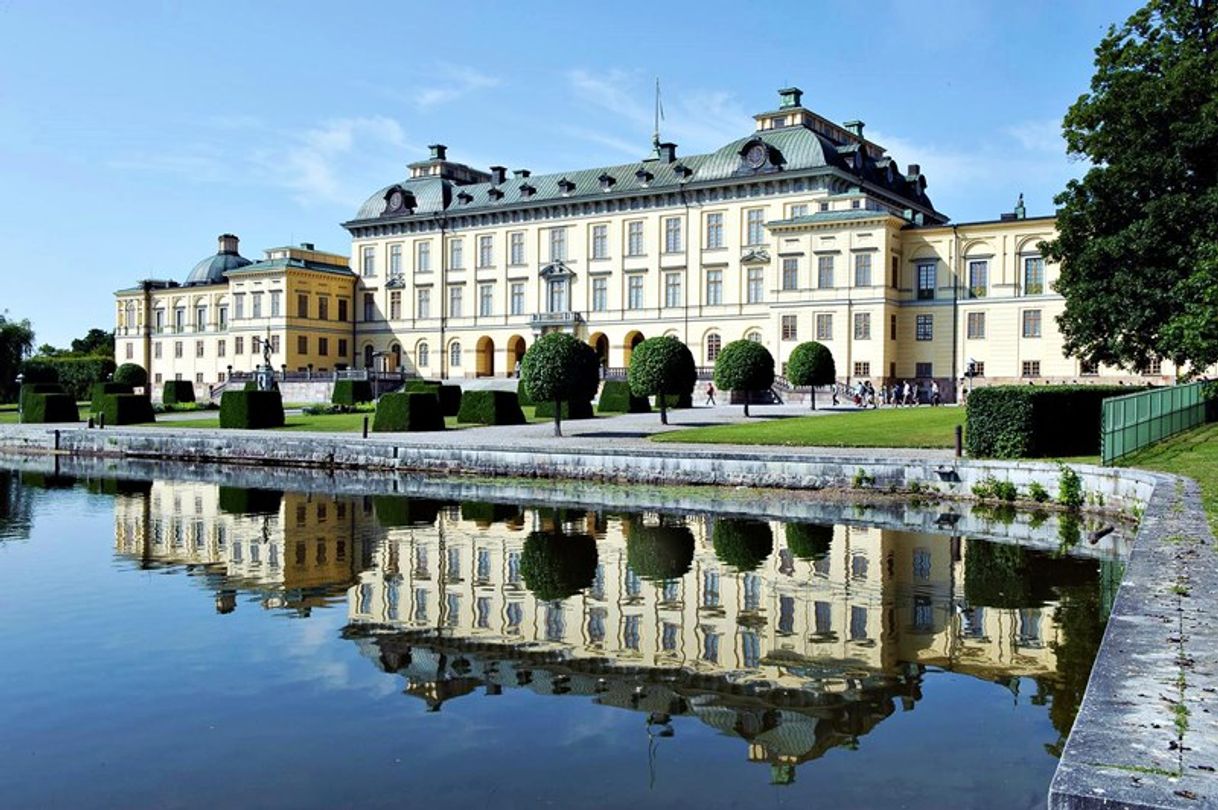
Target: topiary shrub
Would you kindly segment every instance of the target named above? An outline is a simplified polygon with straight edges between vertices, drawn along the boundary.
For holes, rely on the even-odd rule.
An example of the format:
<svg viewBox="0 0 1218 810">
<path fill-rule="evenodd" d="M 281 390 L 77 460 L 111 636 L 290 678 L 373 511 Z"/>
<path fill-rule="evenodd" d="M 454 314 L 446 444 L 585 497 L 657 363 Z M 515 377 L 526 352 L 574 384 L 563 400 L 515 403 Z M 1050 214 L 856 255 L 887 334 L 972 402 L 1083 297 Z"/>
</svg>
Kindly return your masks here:
<svg viewBox="0 0 1218 810">
<path fill-rule="evenodd" d="M 716 555 L 720 561 L 738 571 L 745 572 L 755 570 L 772 553 L 773 545 L 772 530 L 767 522 L 757 520 L 726 518 L 716 519 L 713 530 L 713 547 Z"/>
<path fill-rule="evenodd" d="M 222 512 L 235 515 L 279 515 L 283 494 L 282 490 L 220 486 L 218 493 L 218 506 Z"/>
<path fill-rule="evenodd" d="M 445 429 L 444 418 L 440 410 L 439 400 L 436 394 L 423 392 L 399 392 L 384 395 L 378 400 L 372 427 L 373 432 L 403 432 L 436 431 Z"/>
<path fill-rule="evenodd" d="M 147 386 L 148 382 L 148 376 L 147 372 L 141 365 L 133 363 L 125 363 L 117 367 L 113 375 L 113 382 L 121 384 L 127 385 L 133 388 Z"/>
<path fill-rule="evenodd" d="M 642 397 L 656 395 L 662 424 L 667 424 L 668 395 L 688 394 L 692 398 L 692 391 L 697 379 L 696 365 L 691 352 L 685 344 L 670 335 L 643 340 L 632 351 L 628 377 L 632 394 Z"/>
<path fill-rule="evenodd" d="M 584 534 L 568 535 L 545 532 L 531 532 L 525 541 L 520 562 L 520 571 L 526 586 L 538 600 L 546 602 L 565 599 L 590 586 L 594 580 L 598 558 L 596 544 L 592 536 Z"/>
<path fill-rule="evenodd" d="M 646 396 L 634 396 L 627 381 L 617 380 L 606 380 L 602 385 L 599 399 L 596 410 L 600 413 L 645 413 L 650 412 L 650 405 Z"/>
<path fill-rule="evenodd" d="M 827 347 L 815 340 L 798 344 L 789 356 L 786 366 L 786 377 L 793 386 L 806 386 L 812 388 L 812 409 L 815 409 L 815 388 L 819 386 L 832 385 L 836 379 L 835 363 L 831 352 Z"/>
<path fill-rule="evenodd" d="M 785 535 L 787 547 L 796 558 L 807 560 L 817 560 L 825 558 L 829 553 L 833 538 L 834 526 L 806 523 L 788 523 L 785 528 Z"/>
<path fill-rule="evenodd" d="M 498 522 L 511 522 L 517 520 L 520 516 L 520 508 L 516 505 L 481 502 L 475 502 L 468 501 L 460 503 L 460 514 L 463 521 L 473 522 L 482 527 L 486 527 Z"/>
<path fill-rule="evenodd" d="M 374 512 L 378 523 L 385 528 L 420 526 L 429 526 L 435 524 L 442 506 L 441 502 L 429 499 L 385 495 L 373 497 Z"/>
<path fill-rule="evenodd" d="M 749 401 L 751 392 L 766 390 L 772 387 L 774 380 L 774 360 L 769 351 L 758 342 L 746 340 L 739 340 L 728 343 L 722 350 L 716 360 L 714 374 L 714 383 L 722 391 L 745 391 L 744 412 L 745 416 L 749 416 Z"/>
<path fill-rule="evenodd" d="M 371 383 L 366 380 L 337 380 L 334 384 L 330 403 L 352 407 L 359 403 L 369 402 L 373 400 Z"/>
<path fill-rule="evenodd" d="M 560 416 L 562 420 L 575 420 L 595 418 L 591 401 L 577 400 L 572 402 L 562 401 Z M 538 418 L 553 418 L 555 414 L 554 402 L 545 401 L 538 403 L 535 407 L 534 415 Z"/>
<path fill-rule="evenodd" d="M 50 382 L 46 383 L 40 382 L 34 383 L 23 383 L 18 394 L 19 408 L 24 411 L 27 400 L 35 394 L 65 393 L 63 387 L 56 383 Z"/>
<path fill-rule="evenodd" d="M 67 393 L 33 393 L 24 396 L 21 413 L 21 423 L 35 424 L 46 423 L 60 423 L 79 422 L 80 418 L 75 399 Z"/>
<path fill-rule="evenodd" d="M 164 383 L 162 395 L 162 402 L 167 405 L 189 403 L 196 402 L 193 383 L 187 380 L 169 380 Z"/>
<path fill-rule="evenodd" d="M 412 380 L 404 384 L 402 391 L 409 393 L 434 393 L 439 400 L 442 416 L 457 416 L 460 410 L 462 391 L 460 385 L 440 383 L 436 381 Z"/>
<path fill-rule="evenodd" d="M 527 350 L 521 364 L 521 379 L 533 401 L 538 403 L 539 412 L 543 402 L 550 405 L 545 415 L 554 417 L 555 423 L 555 436 L 561 436 L 561 420 L 564 409 L 556 407 L 554 403 L 562 402 L 579 403 L 570 405 L 567 409 L 573 414 L 584 409 L 590 414 L 592 401 L 599 385 L 600 362 L 595 350 L 586 343 L 567 333 L 553 332 L 541 337 Z"/>
<path fill-rule="evenodd" d="M 108 380 L 115 370 L 115 364 L 112 358 L 93 356 L 70 356 L 42 357 L 33 358 L 21 366 L 25 381 L 40 382 L 44 381 L 58 382 L 75 401 L 89 400 L 91 387 L 95 383 Z M 47 376 L 46 368 L 53 369 L 53 379 L 38 379 Z"/>
<path fill-rule="evenodd" d="M 282 427 L 284 423 L 284 413 L 281 395 L 278 391 L 231 391 L 223 391 L 220 407 L 220 427 L 228 429 L 261 429 Z"/>
<path fill-rule="evenodd" d="M 1127 386 L 1062 386 L 1006 385 L 977 388 L 968 396 L 966 411 L 966 445 L 969 455 L 974 457 L 1021 458 L 1091 455 L 1100 453 L 1101 403 L 1106 398 L 1132 393 Z"/>
<path fill-rule="evenodd" d="M 519 403 L 522 407 L 535 405 L 535 403 L 529 394 L 523 380 L 520 380 L 517 385 L 517 395 Z"/>
<path fill-rule="evenodd" d="M 628 566 L 643 580 L 660 581 L 677 579 L 683 576 L 691 569 L 696 541 L 689 526 L 660 524 L 656 526 L 645 526 L 640 518 L 632 521 L 626 536 Z"/>
<path fill-rule="evenodd" d="M 96 383 L 92 386 L 90 398 L 90 413 L 97 413 L 101 411 L 101 398 L 107 394 L 132 394 L 133 390 L 131 386 L 123 383 L 106 382 Z"/>
<path fill-rule="evenodd" d="M 96 412 L 104 419 L 106 425 L 123 425 L 155 422 L 155 414 L 149 397 L 132 393 L 110 393 L 102 395 Z"/>
<path fill-rule="evenodd" d="M 524 424 L 526 420 L 515 393 L 509 391 L 489 390 L 466 391 L 461 397 L 461 402 L 457 417 L 458 423 L 471 423 L 487 425 L 515 425 Z"/>
</svg>

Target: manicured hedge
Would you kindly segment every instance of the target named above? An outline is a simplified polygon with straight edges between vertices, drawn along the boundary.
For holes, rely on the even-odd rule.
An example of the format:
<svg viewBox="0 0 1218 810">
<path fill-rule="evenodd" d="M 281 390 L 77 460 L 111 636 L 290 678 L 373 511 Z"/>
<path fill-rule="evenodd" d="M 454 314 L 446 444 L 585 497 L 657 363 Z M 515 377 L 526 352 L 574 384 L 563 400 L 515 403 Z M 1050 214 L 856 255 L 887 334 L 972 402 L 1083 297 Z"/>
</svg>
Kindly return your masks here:
<svg viewBox="0 0 1218 810">
<path fill-rule="evenodd" d="M 830 550 L 834 532 L 834 526 L 806 523 L 788 523 L 785 528 L 786 544 L 791 553 L 798 558 L 806 560 L 817 560 L 826 557 Z"/>
<path fill-rule="evenodd" d="M 444 418 L 440 408 L 439 400 L 436 394 L 423 392 L 400 392 L 383 395 L 378 401 L 372 427 L 373 432 L 437 431 L 445 429 Z"/>
<path fill-rule="evenodd" d="M 457 416 L 461 406 L 462 391 L 459 385 L 441 383 L 436 381 L 412 380 L 404 384 L 402 391 L 408 393 L 434 393 L 439 400 L 442 416 Z"/>
<path fill-rule="evenodd" d="M 241 391 L 229 390 L 222 393 L 220 408 L 220 427 L 235 429 L 258 429 L 282 427 L 284 423 L 284 414 L 282 398 L 278 391 Z"/>
<path fill-rule="evenodd" d="M 629 383 L 623 380 L 607 380 L 603 383 L 597 407 L 597 413 L 647 413 L 651 410 L 648 398 L 644 396 L 636 396 L 632 393 Z"/>
<path fill-rule="evenodd" d="M 117 367 L 113 375 L 113 381 L 133 387 L 147 387 L 148 379 L 147 371 L 141 365 L 134 363 L 125 363 Z"/>
<path fill-rule="evenodd" d="M 37 394 L 65 393 L 63 387 L 57 383 L 49 382 L 36 382 L 34 383 L 25 383 L 21 386 L 18 397 L 19 403 L 19 407 L 24 410 L 27 400 Z"/>
<path fill-rule="evenodd" d="M 545 602 L 565 599 L 590 586 L 594 581 L 598 557 L 596 543 L 592 536 L 586 534 L 566 535 L 539 531 L 531 533 L 526 539 L 521 553 L 520 570 L 525 584 L 538 600 Z"/>
<path fill-rule="evenodd" d="M 482 526 L 488 526 L 497 522 L 511 522 L 520 518 L 520 508 L 516 505 L 469 501 L 460 503 L 460 513 L 462 521 L 470 521 Z"/>
<path fill-rule="evenodd" d="M 67 393 L 33 393 L 25 396 L 22 406 L 21 417 L 21 422 L 30 424 L 79 422 L 80 418 L 75 399 Z"/>
<path fill-rule="evenodd" d="M 146 396 L 129 393 L 108 393 L 102 395 L 96 412 L 103 416 L 106 425 L 123 425 L 155 422 L 155 417 L 150 398 Z"/>
<path fill-rule="evenodd" d="M 57 382 L 77 401 L 89 400 L 92 385 L 97 382 L 106 381 L 114 373 L 116 368 L 114 360 L 108 357 L 86 356 L 62 356 L 58 357 L 35 357 L 23 364 L 22 371 L 25 380 L 32 382 Z M 55 375 L 54 379 L 46 380 L 47 368 Z"/>
<path fill-rule="evenodd" d="M 524 424 L 526 420 L 518 402 L 516 394 L 510 391 L 488 390 L 466 391 L 461 397 L 461 404 L 456 418 L 459 423 L 474 423 L 488 425 L 515 425 Z"/>
<path fill-rule="evenodd" d="M 759 567 L 773 551 L 773 539 L 771 527 L 767 522 L 758 520 L 722 518 L 716 520 L 713 528 L 712 541 L 715 554 L 721 562 L 743 572 L 751 571 Z"/>
<path fill-rule="evenodd" d="M 1135 389 L 1121 386 L 1008 385 L 977 388 L 967 399 L 966 442 L 969 455 L 976 457 L 1021 458 L 1075 456 L 1098 454 L 1100 449 L 1101 403 L 1106 398 L 1133 393 Z"/>
<path fill-rule="evenodd" d="M 186 380 L 169 380 L 164 383 L 162 397 L 162 402 L 167 405 L 185 403 L 195 403 L 195 396 L 193 382 Z"/>
<path fill-rule="evenodd" d="M 417 526 L 430 526 L 436 522 L 442 503 L 435 500 L 384 495 L 373 497 L 374 512 L 378 523 L 385 528 Z"/>
<path fill-rule="evenodd" d="M 1009 609 L 1040 607 L 1059 600 L 1062 589 L 1067 586 L 1096 584 L 1098 578 L 1095 563 L 1085 558 L 1055 555 L 1018 546 L 967 538 L 965 548 L 965 572 L 964 591 L 966 602 L 971 606 L 982 606 Z"/>
<path fill-rule="evenodd" d="M 74 487 L 77 481 L 76 477 L 51 473 L 25 471 L 20 473 L 20 481 L 22 486 L 43 489 L 69 489 Z"/>
<path fill-rule="evenodd" d="M 359 403 L 371 402 L 373 399 L 371 383 L 366 380 L 337 380 L 334 385 L 331 402 L 338 405 L 353 406 Z"/>
<path fill-rule="evenodd" d="M 565 420 L 586 419 L 593 419 L 595 415 L 590 401 L 578 400 L 572 402 L 562 401 L 561 419 Z M 554 414 L 554 403 L 548 401 L 535 404 L 535 418 L 552 418 Z"/>
<path fill-rule="evenodd" d="M 218 504 L 221 511 L 232 515 L 278 515 L 284 494 L 282 490 L 220 486 L 218 493 Z"/>
<path fill-rule="evenodd" d="M 523 380 L 519 380 L 517 387 L 517 395 L 519 403 L 522 407 L 535 405 L 525 385 Z"/>
<path fill-rule="evenodd" d="M 114 382 L 102 382 L 93 384 L 91 391 L 91 395 L 90 412 L 95 413 L 100 412 L 102 397 L 107 394 L 133 394 L 133 387 L 127 384 Z"/>
<path fill-rule="evenodd" d="M 677 579 L 685 575 L 691 568 L 695 547 L 695 539 L 690 528 L 684 525 L 666 525 L 650 526 L 644 525 L 640 517 L 631 522 L 626 538 L 628 566 L 637 576 L 645 580 L 660 581 Z"/>
</svg>

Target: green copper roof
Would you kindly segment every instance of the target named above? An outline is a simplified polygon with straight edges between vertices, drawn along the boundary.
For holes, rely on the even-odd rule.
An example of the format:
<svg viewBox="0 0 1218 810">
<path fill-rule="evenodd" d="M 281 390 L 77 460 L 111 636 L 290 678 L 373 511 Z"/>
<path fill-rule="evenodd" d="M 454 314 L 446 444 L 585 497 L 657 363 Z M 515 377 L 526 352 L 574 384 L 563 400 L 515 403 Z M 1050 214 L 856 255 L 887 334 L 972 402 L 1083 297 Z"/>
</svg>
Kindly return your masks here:
<svg viewBox="0 0 1218 810">
<path fill-rule="evenodd" d="M 349 267 L 327 263 L 287 258 L 274 259 L 258 261 L 227 272 L 227 277 L 266 272 L 271 272 L 288 269 L 300 269 L 343 276 L 355 276 Z"/>
<path fill-rule="evenodd" d="M 871 219 L 893 216 L 890 212 L 865 209 L 852 209 L 845 210 L 818 212 L 812 214 L 768 222 L 766 226 L 787 226 Z"/>
</svg>

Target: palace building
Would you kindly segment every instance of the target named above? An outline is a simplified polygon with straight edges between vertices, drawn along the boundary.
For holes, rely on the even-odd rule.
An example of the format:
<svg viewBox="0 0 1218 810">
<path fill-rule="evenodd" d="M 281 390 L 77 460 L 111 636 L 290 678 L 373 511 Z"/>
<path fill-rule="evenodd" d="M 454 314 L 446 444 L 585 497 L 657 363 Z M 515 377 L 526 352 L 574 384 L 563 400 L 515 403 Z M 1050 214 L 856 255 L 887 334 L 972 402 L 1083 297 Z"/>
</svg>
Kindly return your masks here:
<svg viewBox="0 0 1218 810">
<path fill-rule="evenodd" d="M 595 347 L 607 369 L 627 367 L 633 347 L 646 337 L 672 334 L 688 344 L 700 366 L 712 366 L 722 345 L 741 338 L 763 342 L 780 367 L 798 342 L 817 339 L 832 350 L 841 381 L 937 380 L 948 394 L 971 368 L 977 382 L 1129 377 L 1119 369 L 1095 368 L 1064 356 L 1056 321 L 1065 301 L 1052 290 L 1057 268 L 1040 254 L 1040 243 L 1054 235 L 1053 217 L 1026 217 L 1022 202 L 994 220 L 954 223 L 927 196 L 928 179 L 918 164 L 902 166 L 867 136 L 861 120 L 835 124 L 804 106 L 799 88 L 780 90 L 778 108 L 755 116 L 756 130 L 708 154 L 681 156 L 676 145 L 655 139 L 650 153 L 639 162 L 541 175 L 494 165 L 484 171 L 449 159 L 446 146 L 432 145 L 428 159 L 408 165 L 409 176 L 375 191 L 344 226 L 351 233 L 354 274 L 343 257 L 300 248 L 273 249 L 253 266 L 225 246 L 182 286 L 156 281 L 118 294 L 119 361 L 144 358 L 153 377 L 222 382 L 229 366 L 246 372 L 262 361 L 252 345 L 270 330 L 274 365 L 293 371 L 371 367 L 434 378 L 509 376 L 535 337 L 554 329 L 571 332 Z M 237 310 L 238 283 L 249 298 L 279 290 L 290 311 Z M 1150 380 L 1167 382 L 1168 364 L 1151 364 Z M 188 340 L 203 306 L 206 337 Z M 247 332 L 242 351 L 219 352 Z M 315 309 L 325 298 L 333 301 L 328 320 Z M 230 320 L 219 318 L 226 299 Z"/>
</svg>

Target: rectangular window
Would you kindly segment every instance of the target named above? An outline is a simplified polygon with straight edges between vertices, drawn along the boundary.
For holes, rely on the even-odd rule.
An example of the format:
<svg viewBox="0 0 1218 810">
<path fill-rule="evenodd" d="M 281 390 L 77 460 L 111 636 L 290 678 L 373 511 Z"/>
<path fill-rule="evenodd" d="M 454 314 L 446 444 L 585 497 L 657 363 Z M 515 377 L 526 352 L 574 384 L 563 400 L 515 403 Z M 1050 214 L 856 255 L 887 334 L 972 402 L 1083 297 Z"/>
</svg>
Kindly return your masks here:
<svg viewBox="0 0 1218 810">
<path fill-rule="evenodd" d="M 257 355 L 261 353 L 261 348 L 262 342 L 260 337 L 255 336 L 251 338 L 251 355 Z"/>
<path fill-rule="evenodd" d="M 328 356 L 328 338 L 324 337 L 318 337 L 318 354 L 321 356 Z"/>
<path fill-rule="evenodd" d="M 196 358 L 203 358 L 205 351 L 205 346 L 204 341 L 199 340 L 195 342 L 196 355 L 195 353 Z"/>
<path fill-rule="evenodd" d="M 371 321 L 375 320 L 375 297 L 373 293 L 364 293 L 363 300 L 363 321 Z"/>
<path fill-rule="evenodd" d="M 525 233 L 517 231 L 510 234 L 509 239 L 509 264 L 516 266 L 525 264 Z"/>
<path fill-rule="evenodd" d="M 183 343 L 180 341 L 174 341 L 174 358 L 183 358 Z"/>
<path fill-rule="evenodd" d="M 789 291 L 798 289 L 798 258 L 789 257 L 782 260 L 782 289 Z"/>
<path fill-rule="evenodd" d="M 708 305 L 722 305 L 723 291 L 722 270 L 706 270 L 706 278 L 705 303 Z"/>
<path fill-rule="evenodd" d="M 463 294 L 463 287 L 459 285 L 451 285 L 449 288 L 449 302 L 448 313 L 449 317 L 456 318 L 462 317 Z"/>
<path fill-rule="evenodd" d="M 889 339 L 893 341 L 897 340 L 897 315 L 891 314 L 889 320 Z"/>
<path fill-rule="evenodd" d="M 227 329 L 228 325 L 228 306 L 221 305 L 217 311 L 218 328 L 221 330 Z"/>
<path fill-rule="evenodd" d="M 853 363 L 853 376 L 857 378 L 866 378 L 870 377 L 870 363 L 865 361 L 861 361 Z"/>
<path fill-rule="evenodd" d="M 401 291 L 394 290 L 389 293 L 389 316 L 390 320 L 397 320 L 401 319 Z"/>
<path fill-rule="evenodd" d="M 628 277 L 628 309 L 635 310 L 642 309 L 644 304 L 644 276 L 635 274 Z"/>
<path fill-rule="evenodd" d="M 226 341 L 222 339 L 217 342 L 217 357 L 226 357 Z"/>
<path fill-rule="evenodd" d="M 833 318 L 832 314 L 818 314 L 815 319 L 816 327 L 816 340 L 821 341 L 831 340 L 833 332 Z"/>
<path fill-rule="evenodd" d="M 479 315 L 482 317 L 488 317 L 492 315 L 493 309 L 493 285 L 489 284 L 482 284 L 479 288 Z"/>
<path fill-rule="evenodd" d="M 790 211 L 789 215 L 791 219 L 807 216 L 808 212 L 808 205 L 806 204 L 794 204 L 790 206 Z"/>
<path fill-rule="evenodd" d="M 679 253 L 682 249 L 682 235 L 681 220 L 676 217 L 670 217 L 665 219 L 665 253 Z"/>
<path fill-rule="evenodd" d="M 1080 364 L 1080 375 L 1085 376 L 1095 376 L 1099 374 L 1099 364 L 1095 362 L 1083 361 Z"/>
<path fill-rule="evenodd" d="M 603 259 L 608 258 L 608 225 L 595 225 L 592 229 L 592 259 Z"/>
<path fill-rule="evenodd" d="M 391 278 L 403 276 L 402 259 L 402 245 L 398 243 L 390 246 L 389 251 L 389 275 Z"/>
<path fill-rule="evenodd" d="M 642 256 L 644 252 L 643 229 L 643 221 L 633 221 L 628 223 L 627 240 L 627 255 L 633 257 L 638 256 Z"/>
<path fill-rule="evenodd" d="M 549 229 L 549 255 L 550 261 L 562 261 L 566 259 L 566 227 L 555 227 Z"/>
<path fill-rule="evenodd" d="M 297 316 L 300 318 L 309 318 L 309 306 L 307 294 L 298 294 Z"/>
<path fill-rule="evenodd" d="M 510 295 L 510 311 L 512 315 L 519 315 L 523 314 L 524 308 L 524 284 L 519 282 L 511 284 Z"/>
<path fill-rule="evenodd" d="M 757 267 L 748 268 L 747 275 L 747 303 L 758 303 L 763 301 L 764 295 L 763 284 L 764 276 L 764 272 L 763 268 Z"/>
<path fill-rule="evenodd" d="M 709 213 L 706 218 L 706 249 L 717 249 L 723 247 L 723 213 Z"/>
<path fill-rule="evenodd" d="M 854 340 L 869 340 L 871 337 L 871 317 L 870 313 L 863 312 L 854 314 Z"/>
<path fill-rule="evenodd" d="M 261 318 L 263 313 L 263 309 L 262 305 L 263 295 L 262 293 L 251 293 L 252 311 L 252 317 L 256 319 Z"/>
<path fill-rule="evenodd" d="M 205 306 L 196 307 L 195 324 L 195 330 L 198 332 L 203 332 L 206 328 L 206 313 L 207 311 Z"/>
<path fill-rule="evenodd" d="M 464 269 L 463 242 L 464 240 L 460 238 L 452 238 L 449 243 L 450 254 L 449 257 L 449 269 Z"/>
<path fill-rule="evenodd" d="M 979 377 L 985 377 L 985 363 L 982 361 L 974 361 L 971 365 L 971 376 L 966 369 L 966 376 Z"/>
<path fill-rule="evenodd" d="M 201 372 L 196 373 L 196 378 L 195 382 L 201 384 L 204 382 L 204 374 Z M 252 547 L 256 549 L 256 546 Z"/>
<path fill-rule="evenodd" d="M 971 312 L 967 314 L 967 338 L 972 339 L 985 339 L 986 326 L 985 313 L 979 312 Z"/>
<path fill-rule="evenodd" d="M 345 339 L 338 339 L 337 346 L 337 355 L 345 360 L 348 355 L 348 341 Z"/>
<path fill-rule="evenodd" d="M 872 284 L 872 258 L 871 254 L 864 253 L 855 255 L 855 276 L 854 283 L 856 287 L 870 287 Z"/>
<path fill-rule="evenodd" d="M 430 318 L 430 288 L 417 289 L 416 298 L 416 317 L 420 319 L 425 319 Z"/>
<path fill-rule="evenodd" d="M 968 270 L 969 286 L 968 293 L 970 298 L 979 298 L 986 297 L 988 289 L 988 262 L 984 260 L 974 260 L 968 262 Z"/>
<path fill-rule="evenodd" d="M 669 308 L 675 308 L 681 306 L 682 291 L 681 286 L 681 275 L 675 272 L 665 273 L 665 306 Z"/>
<path fill-rule="evenodd" d="M 1024 262 L 1024 281 L 1023 290 L 1025 295 L 1039 295 L 1044 293 L 1045 280 L 1044 275 L 1044 261 L 1042 257 L 1025 257 Z"/>
<path fill-rule="evenodd" d="M 271 348 L 272 354 L 277 354 L 280 349 L 280 336 L 277 334 L 271 336 Z"/>
<path fill-rule="evenodd" d="M 478 237 L 478 262 L 477 266 L 481 268 L 487 268 L 493 266 L 493 236 L 489 235 L 482 235 Z"/>
<path fill-rule="evenodd" d="M 375 246 L 364 246 L 362 253 L 362 275 L 365 277 L 371 277 L 375 276 Z"/>
<path fill-rule="evenodd" d="M 1022 361 L 1021 376 L 1026 377 L 1040 377 L 1040 361 L 1032 360 L 1034 361 Z"/>
<path fill-rule="evenodd" d="M 603 276 L 592 278 L 592 307 L 593 311 L 602 312 L 607 310 L 607 283 L 608 279 Z"/>
<path fill-rule="evenodd" d="M 416 272 L 423 273 L 431 272 L 430 261 L 430 241 L 426 241 L 417 243 L 416 250 Z"/>
<path fill-rule="evenodd" d="M 338 321 L 343 322 L 347 322 L 349 319 L 348 315 L 349 305 L 348 299 L 344 298 L 340 298 L 338 301 Z"/>
<path fill-rule="evenodd" d="M 269 292 L 270 300 L 270 313 L 271 317 L 278 317 L 281 315 L 282 301 L 282 291 L 277 290 L 273 290 Z M 260 297 L 256 295 L 255 298 Z"/>
<path fill-rule="evenodd" d="M 760 245 L 764 243 L 764 209 L 750 209 L 746 215 L 746 245 L 751 246 Z"/>
<path fill-rule="evenodd" d="M 929 362 L 919 362 L 915 364 L 915 376 L 920 379 L 928 379 L 933 378 L 933 364 Z"/>
<path fill-rule="evenodd" d="M 1041 337 L 1041 310 L 1036 309 L 1026 310 L 1022 313 L 1022 335 L 1026 338 L 1037 338 Z"/>
<path fill-rule="evenodd" d="M 929 300 L 935 298 L 936 283 L 936 264 L 933 262 L 917 263 L 917 298 L 920 300 Z"/>
<path fill-rule="evenodd" d="M 325 296 L 319 296 L 318 301 L 318 320 L 328 320 L 328 312 L 329 298 Z"/>
<path fill-rule="evenodd" d="M 933 316 L 929 314 L 921 314 L 916 316 L 916 341 L 928 341 L 933 340 Z"/>
<path fill-rule="evenodd" d="M 234 354 L 238 356 L 244 353 L 244 337 L 234 337 Z"/>
<path fill-rule="evenodd" d="M 895 289 L 899 287 L 899 257 L 895 256 L 891 256 L 891 267 L 890 271 L 891 277 L 890 286 Z"/>
<path fill-rule="evenodd" d="M 548 307 L 547 312 L 556 313 L 566 312 L 568 309 L 568 293 L 567 280 L 564 278 L 554 278 L 546 281 L 546 287 L 548 302 Z"/>
<path fill-rule="evenodd" d="M 308 340 L 307 336 L 302 335 L 297 337 L 297 353 L 304 355 L 308 354 Z"/>
<path fill-rule="evenodd" d="M 793 315 L 783 315 L 781 318 L 781 339 L 785 341 L 793 341 L 798 340 L 797 316 Z"/>
<path fill-rule="evenodd" d="M 832 288 L 834 285 L 834 256 L 820 256 L 818 259 L 818 287 L 822 289 Z"/>
</svg>

